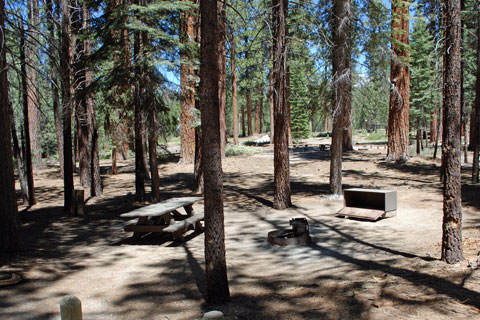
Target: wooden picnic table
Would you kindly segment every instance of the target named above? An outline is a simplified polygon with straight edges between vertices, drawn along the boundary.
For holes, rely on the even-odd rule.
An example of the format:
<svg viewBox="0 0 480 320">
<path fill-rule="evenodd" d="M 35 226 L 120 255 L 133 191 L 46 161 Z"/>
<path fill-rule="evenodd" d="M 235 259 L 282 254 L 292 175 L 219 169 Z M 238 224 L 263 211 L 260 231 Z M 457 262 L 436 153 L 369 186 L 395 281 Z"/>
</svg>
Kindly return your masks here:
<svg viewBox="0 0 480 320">
<path fill-rule="evenodd" d="M 134 218 L 121 225 L 125 231 L 134 231 L 134 237 L 139 237 L 147 233 L 156 232 L 167 232 L 172 233 L 175 240 L 184 240 L 183 235 L 191 225 L 196 230 L 204 230 L 201 222 L 204 218 L 204 213 L 196 214 L 193 208 L 193 204 L 203 199 L 203 197 L 180 197 L 173 198 L 137 209 L 120 215 L 120 217 Z M 178 211 L 182 206 L 186 214 L 183 214 Z"/>
</svg>

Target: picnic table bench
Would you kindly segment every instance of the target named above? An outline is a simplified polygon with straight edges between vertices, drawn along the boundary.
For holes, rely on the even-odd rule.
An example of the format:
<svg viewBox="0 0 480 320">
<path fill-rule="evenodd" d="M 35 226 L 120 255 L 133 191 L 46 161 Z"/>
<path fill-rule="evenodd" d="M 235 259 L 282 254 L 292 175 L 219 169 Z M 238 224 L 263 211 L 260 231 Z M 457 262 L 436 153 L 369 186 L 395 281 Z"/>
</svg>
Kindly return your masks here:
<svg viewBox="0 0 480 320">
<path fill-rule="evenodd" d="M 134 231 L 133 237 L 139 237 L 147 233 L 156 232 L 165 232 L 172 233 L 174 240 L 184 240 L 183 234 L 187 231 L 190 226 L 193 226 L 195 230 L 204 230 L 201 222 L 204 218 L 204 214 L 194 214 L 193 204 L 203 199 L 203 197 L 180 197 L 173 198 L 137 209 L 120 215 L 120 217 L 135 218 L 120 225 L 126 231 Z M 183 207 L 186 213 L 182 215 L 178 210 Z"/>
</svg>

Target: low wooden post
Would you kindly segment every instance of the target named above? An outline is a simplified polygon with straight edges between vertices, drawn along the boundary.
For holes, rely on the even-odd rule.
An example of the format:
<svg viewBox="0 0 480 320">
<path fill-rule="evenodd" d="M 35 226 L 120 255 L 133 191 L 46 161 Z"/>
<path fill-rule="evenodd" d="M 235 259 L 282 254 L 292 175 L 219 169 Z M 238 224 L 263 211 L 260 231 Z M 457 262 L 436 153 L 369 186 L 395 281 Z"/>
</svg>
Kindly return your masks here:
<svg viewBox="0 0 480 320">
<path fill-rule="evenodd" d="M 73 198 L 73 203 L 71 209 L 71 214 L 75 216 L 80 215 L 85 215 L 84 192 L 84 190 L 74 190 L 72 200 Z"/>
<path fill-rule="evenodd" d="M 61 320 L 82 320 L 82 317 L 81 302 L 77 297 L 73 296 L 66 296 L 61 299 L 60 304 L 60 312 Z"/>
</svg>

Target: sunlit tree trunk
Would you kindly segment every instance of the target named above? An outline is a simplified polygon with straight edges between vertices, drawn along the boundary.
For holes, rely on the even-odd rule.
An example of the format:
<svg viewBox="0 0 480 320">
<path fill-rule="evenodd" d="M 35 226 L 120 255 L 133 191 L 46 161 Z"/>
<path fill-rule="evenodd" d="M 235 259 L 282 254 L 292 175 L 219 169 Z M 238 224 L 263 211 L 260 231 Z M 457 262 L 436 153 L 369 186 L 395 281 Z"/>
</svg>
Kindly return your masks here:
<svg viewBox="0 0 480 320">
<path fill-rule="evenodd" d="M 218 32 L 217 0 L 200 0 L 201 21 L 200 80 L 199 99 L 202 121 L 202 146 L 209 146 L 203 149 L 202 165 L 204 174 L 205 222 L 205 248 L 207 295 L 207 302 L 212 303 L 223 303 L 230 299 L 228 283 L 225 250 L 224 218 L 223 205 L 223 191 L 220 128 L 219 114 L 220 110 L 218 92 L 219 76 L 218 51 L 219 47 Z"/>
<path fill-rule="evenodd" d="M 461 147 L 460 143 L 461 125 L 461 7 L 461 0 L 444 0 L 445 26 L 445 48 L 444 85 L 443 138 L 442 155 L 443 179 L 443 215 L 442 260 L 448 263 L 456 263 L 463 260 L 462 243 L 462 215 L 461 192 Z"/>
<path fill-rule="evenodd" d="M 235 63 L 236 59 L 235 54 L 236 56 L 235 45 L 235 37 L 234 30 L 231 28 L 230 37 L 231 58 L 230 62 L 232 78 L 232 104 L 233 122 L 233 137 L 234 145 L 239 145 L 238 134 L 238 109 L 237 84 L 236 65 Z"/>
<path fill-rule="evenodd" d="M 289 168 L 288 139 L 289 119 L 286 80 L 286 23 L 285 23 L 288 7 L 288 0 L 273 0 L 272 5 L 273 29 L 273 68 L 274 106 L 275 110 L 274 115 L 274 121 L 275 125 L 274 130 L 275 134 L 274 151 L 274 200 L 273 205 L 275 209 L 281 210 L 291 206 L 291 194 Z"/>
<path fill-rule="evenodd" d="M 387 161 L 402 162 L 409 160 L 409 111 L 410 89 L 410 77 L 408 65 L 410 56 L 409 47 L 409 11 L 410 1 L 398 0 L 392 0 L 392 52 L 390 76 L 391 87 L 389 104 L 388 137 Z"/>
<path fill-rule="evenodd" d="M 179 162 L 183 164 L 191 163 L 194 161 L 195 153 L 195 121 L 193 113 L 195 106 L 195 87 L 193 62 L 194 56 L 194 51 L 184 49 L 180 51 L 181 59 L 180 71 L 181 79 L 181 114 L 180 118 L 181 124 L 180 130 L 181 138 L 181 145 L 180 158 Z M 193 44 L 195 40 L 194 22 L 195 23 L 194 13 L 188 12 L 181 13 L 180 28 L 180 40 L 182 44 Z"/>
<path fill-rule="evenodd" d="M 40 128 L 39 101 L 38 72 L 36 68 L 39 64 L 38 56 L 39 50 L 39 34 L 40 30 L 39 17 L 39 5 L 38 0 L 27 0 L 29 17 L 28 22 L 29 35 L 27 43 L 27 73 L 28 117 L 31 142 L 32 160 L 35 167 L 43 167 L 42 156 L 42 150 L 40 140 Z"/>
<path fill-rule="evenodd" d="M 219 46 L 218 62 L 219 64 L 219 104 L 220 108 L 219 112 L 220 130 L 220 137 L 221 157 L 225 159 L 225 151 L 227 139 L 226 138 L 226 31 L 226 6 L 227 2 L 225 1 L 218 2 L 219 8 L 218 14 Z"/>
<path fill-rule="evenodd" d="M 333 108 L 332 112 L 333 124 L 331 150 L 330 173 L 330 193 L 339 195 L 342 194 L 342 150 L 348 142 L 348 129 L 344 130 L 346 124 L 350 123 L 351 111 L 351 98 L 350 100 L 351 88 L 350 49 L 349 45 L 351 9 L 349 0 L 336 0 L 333 7 L 334 23 L 334 32 L 333 36 L 334 42 L 332 57 L 333 89 Z"/>
<path fill-rule="evenodd" d="M 60 174 L 63 176 L 64 169 L 63 168 L 64 164 L 63 157 L 63 135 L 62 114 L 60 104 L 57 61 L 56 56 L 57 50 L 57 42 L 55 36 L 56 26 L 52 0 L 46 0 L 47 14 L 47 25 L 49 33 L 48 36 L 48 48 L 50 72 L 50 79 L 52 95 L 52 105 L 54 113 L 54 118 L 56 133 L 58 157 L 60 170 Z"/>
</svg>

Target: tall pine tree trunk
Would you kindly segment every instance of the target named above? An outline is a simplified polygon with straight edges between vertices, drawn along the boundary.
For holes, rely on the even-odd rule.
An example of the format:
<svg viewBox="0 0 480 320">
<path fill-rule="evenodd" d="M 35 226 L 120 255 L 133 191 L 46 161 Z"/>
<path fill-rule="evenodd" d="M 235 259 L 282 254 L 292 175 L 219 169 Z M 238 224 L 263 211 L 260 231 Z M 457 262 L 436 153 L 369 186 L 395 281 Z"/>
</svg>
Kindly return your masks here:
<svg viewBox="0 0 480 320">
<path fill-rule="evenodd" d="M 27 184 L 28 203 L 30 207 L 36 203 L 34 188 L 34 182 L 32 158 L 31 138 L 30 135 L 31 133 L 29 120 L 30 121 L 29 95 L 28 93 L 29 89 L 27 75 L 27 65 L 25 50 L 25 34 L 22 22 L 20 20 L 20 27 L 22 31 L 22 35 L 20 41 L 20 55 L 22 84 L 23 112 L 23 117 L 24 123 L 23 127 L 24 143 L 23 153 L 24 155 Z"/>
<path fill-rule="evenodd" d="M 9 87 L 7 73 L 8 68 L 7 64 L 6 55 L 5 41 L 1 41 L 0 60 L 0 146 L 2 146 L 2 152 L 0 152 L 0 181 L 3 181 L 0 185 L 0 252 L 15 252 L 23 249 L 23 243 L 21 238 L 16 199 L 11 140 L 10 129 L 9 94 Z M 0 0 L 0 27 L 3 35 L 5 30 L 5 16 L 4 9 L 5 7 L 4 0 Z"/>
<path fill-rule="evenodd" d="M 247 112 L 247 129 L 248 131 L 247 136 L 252 136 L 253 132 L 252 127 L 252 115 L 251 100 L 250 89 L 249 91 L 248 89 L 246 98 Z"/>
<path fill-rule="evenodd" d="M 270 141 L 272 145 L 274 142 L 274 134 L 275 136 L 274 129 L 274 92 L 273 81 L 274 83 L 273 74 L 273 69 L 271 69 L 269 73 L 269 79 L 270 85 L 269 96 L 270 116 Z M 272 61 L 273 61 L 273 52 L 271 49 L 270 53 Z"/>
<path fill-rule="evenodd" d="M 472 174 L 472 183 L 479 183 L 479 160 L 480 138 L 480 130 L 478 130 L 480 127 L 480 15 L 477 15 L 477 48 L 476 57 L 477 61 L 476 80 L 476 93 L 474 105 L 473 112 L 475 116 L 471 124 L 471 130 L 475 127 L 474 135 L 470 138 L 470 142 L 473 147 Z M 477 13 L 480 8 L 478 1 L 476 1 L 476 5 Z"/>
<path fill-rule="evenodd" d="M 346 124 L 350 123 L 351 111 L 351 98 L 350 100 L 351 86 L 350 53 L 349 43 L 350 31 L 350 18 L 351 12 L 349 0 L 336 0 L 333 7 L 334 23 L 334 44 L 332 58 L 333 86 L 333 108 L 332 112 L 333 124 L 331 150 L 330 173 L 330 193 L 339 195 L 342 194 L 342 149 L 348 147 L 348 129 L 344 130 Z"/>
<path fill-rule="evenodd" d="M 14 113 L 12 105 L 9 100 L 10 123 L 11 127 L 11 131 L 13 146 L 13 154 L 16 158 L 18 174 L 18 178 L 20 183 L 23 203 L 28 203 L 28 189 L 27 176 L 25 166 L 25 160 L 21 151 L 19 144 Z"/>
<path fill-rule="evenodd" d="M 254 133 L 257 134 L 260 132 L 260 111 L 261 105 L 260 107 L 261 91 L 261 84 L 260 82 L 257 86 L 257 89 L 259 96 L 257 99 L 256 103 L 255 112 L 255 122 Z"/>
<path fill-rule="evenodd" d="M 144 87 L 144 71 L 141 62 L 143 58 L 143 33 L 139 31 L 136 31 L 134 37 L 135 74 L 135 98 L 134 105 L 135 118 L 134 122 L 135 132 L 135 189 L 136 193 L 135 197 L 137 201 L 145 201 L 145 181 L 146 171 L 144 155 L 144 147 L 145 143 L 143 139 L 144 135 Z"/>
<path fill-rule="evenodd" d="M 236 59 L 235 42 L 235 38 L 234 29 L 229 29 L 231 30 L 230 34 L 230 38 L 231 58 L 230 62 L 232 78 L 232 97 L 233 129 L 233 136 L 234 146 L 239 144 L 238 136 L 239 132 L 238 127 L 239 123 L 238 116 L 238 100 L 237 85 L 236 64 L 235 66 Z"/>
<path fill-rule="evenodd" d="M 72 62 L 71 55 L 72 50 L 71 39 L 70 4 L 68 0 L 61 0 L 62 19 L 61 26 L 61 45 L 60 60 L 63 70 L 61 74 L 62 90 L 62 112 L 63 130 L 64 152 L 64 211 L 70 212 L 72 203 L 72 198 L 74 189 L 73 172 L 73 156 L 72 133 L 72 101 L 73 97 L 72 90 L 72 77 L 71 66 Z"/>
<path fill-rule="evenodd" d="M 55 25 L 55 19 L 52 0 L 46 0 L 47 14 L 47 25 L 49 33 L 48 38 L 48 49 L 50 72 L 50 77 L 52 100 L 52 105 L 54 113 L 55 130 L 56 134 L 58 157 L 59 161 L 60 173 L 63 177 L 64 168 L 63 153 L 63 135 L 62 114 L 60 104 L 58 77 L 58 70 L 55 57 L 58 50 L 55 32 L 56 32 Z"/>
<path fill-rule="evenodd" d="M 389 105 L 388 134 L 388 138 L 387 161 L 403 162 L 409 160 L 409 111 L 410 89 L 410 77 L 408 65 L 410 54 L 408 46 L 409 44 L 409 11 L 410 1 L 398 0 L 392 0 L 392 47 L 393 55 L 391 59 L 391 68 L 390 79 L 391 85 Z"/>
<path fill-rule="evenodd" d="M 219 104 L 220 108 L 219 112 L 220 130 L 220 137 L 221 157 L 225 159 L 225 150 L 227 141 L 226 136 L 226 5 L 227 1 L 218 1 L 219 9 L 218 13 L 219 45 L 218 47 L 219 51 L 218 55 L 219 71 Z"/>
<path fill-rule="evenodd" d="M 286 80 L 286 19 L 288 4 L 288 0 L 273 0 L 272 5 L 273 29 L 273 62 L 274 96 L 275 117 L 274 120 L 275 125 L 274 130 L 275 134 L 274 151 L 274 197 L 273 208 L 281 210 L 291 206 L 291 191 L 290 186 L 288 137 L 289 121 L 287 91 Z"/>
<path fill-rule="evenodd" d="M 100 196 L 103 192 L 100 173 L 98 135 L 98 131 L 96 117 L 94 97 L 89 87 L 93 81 L 93 72 L 89 63 L 87 61 L 85 69 L 85 87 L 87 88 L 85 100 L 86 99 L 88 126 L 88 132 L 89 134 L 88 138 L 90 157 L 90 181 L 91 179 L 90 188 L 90 196 Z M 82 3 L 83 19 L 83 26 L 85 30 L 90 30 L 90 12 L 86 5 Z M 92 47 L 89 39 L 83 40 L 85 53 L 87 59 L 92 53 Z"/>
<path fill-rule="evenodd" d="M 28 117 L 31 143 L 32 159 L 35 167 L 43 167 L 41 143 L 40 142 L 40 124 L 39 103 L 38 78 L 36 66 L 39 66 L 38 55 L 39 51 L 38 46 L 40 28 L 39 19 L 39 7 L 38 0 L 27 0 L 28 7 L 29 21 L 27 48 L 27 75 Z"/>
<path fill-rule="evenodd" d="M 193 62 L 195 54 L 190 50 L 182 49 L 180 53 L 181 57 L 180 73 L 181 77 L 181 114 L 180 118 L 181 124 L 180 130 L 181 140 L 181 147 L 179 163 L 184 164 L 192 163 L 194 161 L 195 153 L 195 130 L 194 123 L 195 119 L 193 114 L 195 105 L 195 86 Z M 195 21 L 194 14 L 188 11 L 181 14 L 180 27 L 180 41 L 184 44 L 193 44 L 195 41 L 195 34 L 194 25 Z"/>
<path fill-rule="evenodd" d="M 220 110 L 218 92 L 219 77 L 218 52 L 218 33 L 217 0 L 200 0 L 201 20 L 200 79 L 200 97 L 199 101 L 202 120 L 202 145 L 209 147 L 203 149 L 202 165 L 204 174 L 205 188 L 204 196 L 205 200 L 205 253 L 206 267 L 207 301 L 211 303 L 220 303 L 228 301 L 230 297 L 227 274 L 225 247 L 223 200 L 223 191 L 220 130 L 219 114 Z"/>
<path fill-rule="evenodd" d="M 444 96 L 442 164 L 444 175 L 443 184 L 443 215 L 442 260 L 448 263 L 456 263 L 463 260 L 462 243 L 462 216 L 461 193 L 461 146 L 460 142 L 461 126 L 461 8 L 461 0 L 445 0 L 444 4 L 445 26 L 446 24 L 445 37 Z"/>
<path fill-rule="evenodd" d="M 241 115 L 242 131 L 242 137 L 245 137 L 246 135 L 245 118 L 245 107 L 242 103 L 241 110 Z"/>
<path fill-rule="evenodd" d="M 89 87 L 93 80 L 92 70 L 87 62 L 88 57 L 91 53 L 90 39 L 81 40 L 81 33 L 89 29 L 88 23 L 89 19 L 89 12 L 85 5 L 80 5 L 74 8 L 74 19 L 73 28 L 75 33 L 78 34 L 76 38 L 75 55 L 77 60 L 75 73 L 76 93 L 75 98 L 78 138 L 79 164 L 79 173 L 82 186 L 90 188 L 90 194 L 92 197 L 102 195 L 102 190 L 100 176 L 98 148 L 98 135 L 96 125 L 96 119 L 94 107 L 94 97 Z"/>
<path fill-rule="evenodd" d="M 146 79 L 146 103 L 148 110 L 148 139 L 149 157 L 149 161 L 151 176 L 151 188 L 152 202 L 156 203 L 156 202 L 160 201 L 160 180 L 158 171 L 157 154 L 157 145 L 158 141 L 156 120 L 155 99 L 153 86 L 149 74 Z"/>
</svg>

